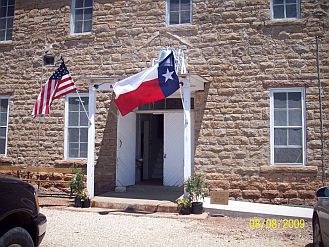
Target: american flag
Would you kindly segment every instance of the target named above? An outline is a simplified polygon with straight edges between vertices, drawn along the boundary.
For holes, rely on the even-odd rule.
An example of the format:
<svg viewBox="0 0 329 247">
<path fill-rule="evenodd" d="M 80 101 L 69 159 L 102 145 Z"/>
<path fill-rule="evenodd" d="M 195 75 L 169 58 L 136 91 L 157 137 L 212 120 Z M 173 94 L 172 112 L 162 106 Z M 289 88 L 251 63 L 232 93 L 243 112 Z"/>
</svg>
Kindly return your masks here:
<svg viewBox="0 0 329 247">
<path fill-rule="evenodd" d="M 76 91 L 76 88 L 67 68 L 63 60 L 59 68 L 55 72 L 42 87 L 41 92 L 38 97 L 34 106 L 32 114 L 34 117 L 40 115 L 48 115 L 50 112 L 50 107 L 53 100 L 61 97 L 72 92 Z"/>
</svg>

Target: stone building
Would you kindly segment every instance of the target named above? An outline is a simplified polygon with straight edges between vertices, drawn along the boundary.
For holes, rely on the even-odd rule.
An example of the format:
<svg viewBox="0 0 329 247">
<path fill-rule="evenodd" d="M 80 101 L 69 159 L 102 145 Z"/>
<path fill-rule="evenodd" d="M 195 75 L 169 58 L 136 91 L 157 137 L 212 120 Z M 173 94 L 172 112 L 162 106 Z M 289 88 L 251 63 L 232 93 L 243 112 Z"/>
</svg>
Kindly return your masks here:
<svg viewBox="0 0 329 247">
<path fill-rule="evenodd" d="M 0 29 L 0 78 L 1 122 L 0 149 L 2 162 L 25 166 L 69 167 L 75 164 L 88 167 L 88 186 L 94 187 L 96 194 L 112 190 L 117 186 L 125 186 L 149 180 L 176 186 L 183 181 L 183 111 L 179 92 L 169 99 L 141 107 L 126 117 L 121 117 L 113 101 L 114 97 L 111 84 L 150 67 L 162 48 L 169 47 L 184 50 L 191 86 L 192 168 L 205 175 L 210 190 L 228 189 L 232 198 L 283 204 L 311 204 L 314 199 L 314 190 L 328 180 L 329 58 L 329 2 L 325 0 L 204 0 L 130 0 L 60 0 L 56 1 L 34 0 L 1 0 Z M 40 91 L 40 81 L 45 81 L 57 68 L 60 56 L 63 56 L 88 111 L 93 113 L 90 125 L 75 93 L 53 103 L 50 116 L 34 119 L 31 114 L 36 99 Z M 316 36 L 320 39 L 319 51 L 323 96 L 324 156 L 322 150 L 320 112 L 316 57 Z M 44 62 L 51 64 L 55 57 L 55 66 L 43 66 Z"/>
</svg>

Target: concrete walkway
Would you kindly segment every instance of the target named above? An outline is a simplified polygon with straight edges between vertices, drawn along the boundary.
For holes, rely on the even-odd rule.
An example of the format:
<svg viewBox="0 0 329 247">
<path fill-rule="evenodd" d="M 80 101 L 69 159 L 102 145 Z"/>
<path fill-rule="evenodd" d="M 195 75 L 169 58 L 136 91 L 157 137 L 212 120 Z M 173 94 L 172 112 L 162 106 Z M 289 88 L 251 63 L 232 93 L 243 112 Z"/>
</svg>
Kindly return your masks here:
<svg viewBox="0 0 329 247">
<path fill-rule="evenodd" d="M 289 206 L 266 204 L 248 202 L 236 201 L 229 200 L 228 205 L 210 204 L 210 197 L 205 198 L 204 207 L 206 211 L 212 214 L 222 214 L 226 216 L 241 217 L 264 217 L 262 218 L 269 217 L 276 217 L 297 218 L 312 219 L 313 209 L 314 208 L 306 207 Z"/>
<path fill-rule="evenodd" d="M 229 201 L 228 205 L 210 204 L 210 198 L 206 196 L 204 203 L 205 211 L 213 215 L 222 215 L 236 217 L 264 217 L 299 218 L 310 219 L 312 218 L 313 208 L 305 207 L 289 206 L 265 204 L 230 200 Z M 173 201 L 165 200 L 144 199 L 128 198 L 119 198 L 112 195 L 110 196 L 96 196 L 92 201 L 92 207 L 115 209 L 130 212 L 148 212 L 153 213 L 158 212 L 177 213 L 177 205 Z"/>
</svg>

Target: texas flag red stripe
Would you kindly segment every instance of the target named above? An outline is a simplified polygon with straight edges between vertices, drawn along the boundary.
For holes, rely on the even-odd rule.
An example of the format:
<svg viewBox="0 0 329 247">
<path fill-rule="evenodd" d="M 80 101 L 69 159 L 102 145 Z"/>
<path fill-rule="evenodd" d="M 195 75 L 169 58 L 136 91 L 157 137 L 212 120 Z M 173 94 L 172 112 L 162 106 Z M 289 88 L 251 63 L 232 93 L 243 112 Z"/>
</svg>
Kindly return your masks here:
<svg viewBox="0 0 329 247">
<path fill-rule="evenodd" d="M 157 78 L 152 80 L 144 82 L 135 90 L 122 94 L 116 99 L 115 98 L 115 103 L 118 107 L 120 112 L 123 116 L 127 114 L 133 110 L 138 106 L 150 103 L 159 100 L 164 99 L 165 97 L 159 85 L 159 81 Z"/>
</svg>

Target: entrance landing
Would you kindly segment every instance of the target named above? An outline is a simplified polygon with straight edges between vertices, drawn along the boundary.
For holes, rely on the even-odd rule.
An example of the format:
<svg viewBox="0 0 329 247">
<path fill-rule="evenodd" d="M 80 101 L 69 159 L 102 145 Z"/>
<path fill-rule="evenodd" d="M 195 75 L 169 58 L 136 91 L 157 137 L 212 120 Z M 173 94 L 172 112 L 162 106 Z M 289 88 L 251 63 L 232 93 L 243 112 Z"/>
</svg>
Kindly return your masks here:
<svg viewBox="0 0 329 247">
<path fill-rule="evenodd" d="M 148 212 L 146 213 L 162 212 L 177 213 L 177 205 L 175 202 L 179 197 L 183 195 L 183 188 L 177 187 L 162 186 L 146 185 L 135 185 L 127 187 L 127 192 L 109 192 L 95 197 L 92 201 L 92 207 L 96 207 L 105 208 L 129 212 Z"/>
</svg>

